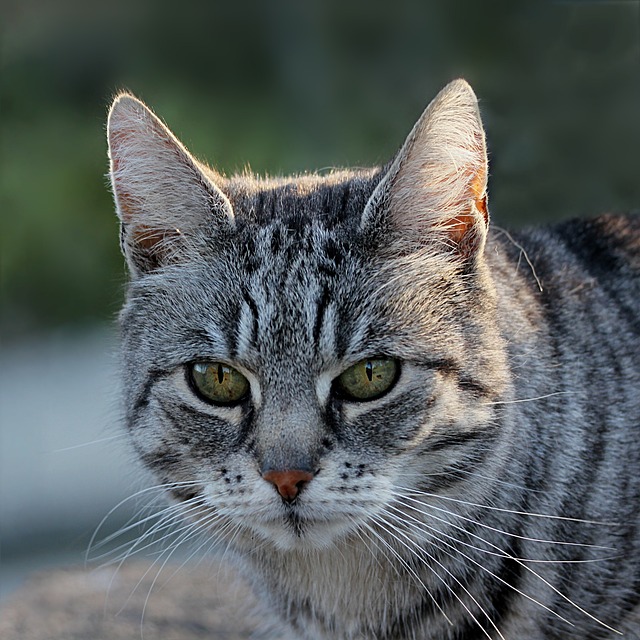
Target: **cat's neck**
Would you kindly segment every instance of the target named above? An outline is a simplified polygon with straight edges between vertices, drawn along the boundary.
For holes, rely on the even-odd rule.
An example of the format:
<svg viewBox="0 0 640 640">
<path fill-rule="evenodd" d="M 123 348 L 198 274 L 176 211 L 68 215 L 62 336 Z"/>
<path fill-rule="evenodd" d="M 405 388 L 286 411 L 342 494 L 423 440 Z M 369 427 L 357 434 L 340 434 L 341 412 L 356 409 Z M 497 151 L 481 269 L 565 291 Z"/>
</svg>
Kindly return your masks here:
<svg viewBox="0 0 640 640">
<path fill-rule="evenodd" d="M 330 640 L 334 638 L 391 637 L 402 628 L 422 629 L 417 637 L 428 640 L 446 637 L 451 628 L 450 619 L 479 608 L 470 592 L 480 589 L 487 574 L 477 571 L 477 586 L 469 575 L 469 569 L 482 566 L 484 571 L 498 575 L 505 568 L 505 559 L 498 554 L 490 555 L 478 549 L 483 543 L 473 540 L 463 549 L 467 561 L 460 562 L 460 552 L 453 553 L 452 542 L 463 528 L 474 530 L 476 521 L 484 523 L 479 538 L 487 538 L 489 547 L 495 544 L 507 549 L 504 541 L 492 540 L 491 529 L 518 531 L 517 517 L 501 511 L 490 511 L 478 505 L 500 504 L 502 508 L 515 511 L 522 508 L 521 490 L 514 483 L 513 465 L 510 473 L 502 475 L 506 480 L 489 484 L 470 474 L 457 485 L 458 500 L 434 495 L 421 498 L 430 508 L 409 513 L 409 522 L 432 522 L 420 535 L 411 526 L 405 527 L 388 516 L 373 517 L 370 525 L 357 534 L 339 540 L 327 550 L 280 551 L 268 546 L 258 546 L 247 556 L 240 558 L 256 588 L 307 638 Z M 484 472 L 500 475 L 513 459 L 513 451 L 498 452 L 495 468 Z M 459 590 L 462 596 L 454 595 L 448 585 L 470 585 Z M 430 549 L 423 544 L 431 535 L 434 544 Z M 486 487 L 491 494 L 483 496 L 481 487 Z"/>
</svg>

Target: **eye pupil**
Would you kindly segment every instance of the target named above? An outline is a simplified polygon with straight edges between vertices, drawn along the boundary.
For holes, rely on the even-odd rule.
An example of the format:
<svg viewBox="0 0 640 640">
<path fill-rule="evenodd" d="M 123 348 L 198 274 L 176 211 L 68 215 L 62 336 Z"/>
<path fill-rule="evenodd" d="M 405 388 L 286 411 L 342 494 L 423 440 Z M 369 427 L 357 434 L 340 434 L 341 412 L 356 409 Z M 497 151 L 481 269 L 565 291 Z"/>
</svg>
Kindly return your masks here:
<svg viewBox="0 0 640 640">
<path fill-rule="evenodd" d="M 222 384 L 224 380 L 224 370 L 223 366 L 219 363 L 217 372 L 218 384 Z"/>
<path fill-rule="evenodd" d="M 365 368 L 366 375 L 370 383 L 372 381 L 373 377 L 373 365 L 371 361 L 367 361 Z"/>
</svg>

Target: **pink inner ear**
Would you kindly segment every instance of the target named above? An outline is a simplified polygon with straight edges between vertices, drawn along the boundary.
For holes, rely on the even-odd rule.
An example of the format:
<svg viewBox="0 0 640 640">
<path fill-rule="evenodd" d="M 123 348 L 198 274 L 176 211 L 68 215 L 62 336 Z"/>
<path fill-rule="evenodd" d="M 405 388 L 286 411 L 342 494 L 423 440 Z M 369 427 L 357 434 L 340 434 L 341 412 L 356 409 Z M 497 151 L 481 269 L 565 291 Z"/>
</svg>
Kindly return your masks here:
<svg viewBox="0 0 640 640">
<path fill-rule="evenodd" d="M 179 237 L 180 233 L 177 229 L 173 230 L 160 230 L 155 228 L 151 228 L 143 225 L 136 225 L 131 232 L 132 240 L 138 248 L 149 254 L 157 254 L 160 256 L 166 253 L 161 249 L 170 246 L 171 241 Z"/>
<path fill-rule="evenodd" d="M 488 215 L 486 185 L 486 171 L 484 168 L 475 172 L 469 180 L 470 202 L 469 214 L 458 214 L 444 225 L 448 234 L 455 244 L 460 247 L 469 244 L 469 235 L 473 228 L 478 222 L 474 209 L 480 212 L 483 218 L 484 224 L 488 225 Z M 475 233 L 471 233 L 471 236 L 475 237 Z"/>
<path fill-rule="evenodd" d="M 486 186 L 487 184 L 487 175 L 486 165 L 476 171 L 470 183 L 471 192 L 474 198 L 476 208 L 482 214 L 485 224 L 488 224 L 489 220 L 488 214 Z"/>
</svg>

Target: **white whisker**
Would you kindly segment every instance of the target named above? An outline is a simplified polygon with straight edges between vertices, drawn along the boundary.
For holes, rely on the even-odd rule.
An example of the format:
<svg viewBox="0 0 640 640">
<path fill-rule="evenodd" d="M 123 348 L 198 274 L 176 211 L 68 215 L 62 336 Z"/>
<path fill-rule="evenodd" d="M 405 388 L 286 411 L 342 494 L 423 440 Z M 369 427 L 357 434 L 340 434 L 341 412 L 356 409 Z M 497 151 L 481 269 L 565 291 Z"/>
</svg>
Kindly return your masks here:
<svg viewBox="0 0 640 640">
<path fill-rule="evenodd" d="M 512 400 L 483 402 L 485 403 L 481 403 L 486 406 L 491 405 L 503 405 L 523 403 L 528 402 L 532 402 L 544 399 L 555 396 L 564 395 L 571 395 L 571 393 L 567 391 L 559 391 L 557 392 L 553 392 L 535 397 L 518 399 Z"/>
<path fill-rule="evenodd" d="M 387 566 L 398 576 L 400 576 L 400 572 L 395 563 L 391 561 L 385 550 L 381 547 L 376 540 L 372 538 L 368 529 L 361 528 L 359 520 L 358 522 L 353 518 L 349 519 L 357 525 L 354 531 L 354 533 L 369 551 L 372 557 L 378 566 L 380 568 L 384 570 L 382 563 L 375 553 L 369 549 L 369 545 L 368 542 L 374 546 L 377 551 L 381 553 L 387 561 Z"/>
<path fill-rule="evenodd" d="M 88 562 L 88 554 L 99 532 L 110 517 L 121 507 L 128 502 L 152 491 L 162 492 L 162 495 L 165 495 L 167 489 L 189 487 L 202 484 L 193 480 L 192 482 L 173 482 L 156 485 L 142 489 L 118 502 L 115 506 L 111 508 L 96 527 L 89 541 L 85 555 L 85 562 Z"/>
<path fill-rule="evenodd" d="M 435 606 L 440 612 L 448 623 L 453 626 L 451 619 L 446 614 L 429 589 L 415 571 L 397 551 L 379 534 L 375 530 L 372 526 L 365 522 L 363 525 L 371 535 L 372 535 L 388 549 L 404 567 L 416 581 L 425 591 Z M 433 574 L 451 591 L 451 589 L 441 577 L 437 573 L 433 567 L 429 567 Z M 380 526 L 380 522 L 376 518 L 375 522 Z"/>
<path fill-rule="evenodd" d="M 396 517 L 408 519 L 412 527 L 414 522 L 418 526 L 428 529 L 456 543 L 477 551 L 493 556 L 510 559 L 517 559 L 503 550 L 495 551 L 490 551 L 463 541 L 458 537 L 446 534 L 436 528 L 429 525 L 392 504 L 388 504 L 386 507 L 392 509 L 400 515 Z M 519 560 L 530 563 L 539 564 L 578 564 L 597 563 L 610 558 L 600 558 L 577 560 L 559 560 L 526 558 L 516 558 Z M 446 524 L 455 529 L 486 544 L 491 544 L 481 536 L 453 523 L 449 523 L 444 519 L 433 516 L 428 516 L 429 520 L 433 519 Z M 409 508 L 413 509 L 413 507 L 406 505 Z"/>
<path fill-rule="evenodd" d="M 204 538 L 203 542 L 196 547 L 174 571 L 160 588 L 161 589 L 185 566 L 191 561 L 193 557 L 199 553 L 202 548 L 208 546 L 208 552 L 211 552 L 214 546 L 218 544 L 228 530 L 234 527 L 239 530 L 240 525 L 234 524 L 230 521 L 226 521 L 222 527 L 217 528 L 215 532 L 208 530 L 209 526 L 216 521 L 214 518 L 209 518 L 205 524 L 205 531 L 200 533 Z M 219 514 L 217 517 L 220 518 Z"/>
<path fill-rule="evenodd" d="M 99 568 L 118 563 L 116 568 L 110 580 L 107 590 L 107 597 L 105 601 L 105 611 L 109 594 L 114 580 L 124 563 L 129 558 L 135 553 L 140 553 L 146 549 L 160 545 L 167 540 L 192 526 L 189 522 L 182 527 L 175 530 L 171 528 L 177 523 L 183 521 L 182 514 L 173 514 L 168 522 L 161 521 L 155 525 L 151 530 L 146 532 L 136 540 L 121 557 L 102 564 Z M 155 564 L 157 559 L 140 579 L 137 584 L 133 589 L 118 613 L 124 609 L 142 581 L 149 571 Z M 169 529 L 160 539 L 153 539 L 154 534 L 165 529 Z M 140 544 L 151 537 L 151 542 L 141 547 Z M 165 553 L 165 549 L 160 552 L 160 557 Z M 156 525 L 160 528 L 155 529 Z"/>
<path fill-rule="evenodd" d="M 520 252 L 516 268 L 517 273 L 523 255 L 529 267 L 540 292 L 544 291 L 541 281 L 536 272 L 533 264 L 523 246 L 517 242 L 508 231 L 498 226 L 494 225 L 494 229 L 506 236 L 513 245 L 520 250 Z"/>
<path fill-rule="evenodd" d="M 136 519 L 136 516 L 130 518 L 128 522 L 119 529 L 102 539 L 91 547 L 93 551 L 97 550 L 107 545 L 114 540 L 133 530 L 141 527 L 150 521 L 163 519 L 174 511 L 179 511 L 184 508 L 182 503 L 171 505 L 160 511 L 155 511 L 149 515 L 141 519 Z M 102 556 L 92 556 L 91 560 L 95 560 Z M 112 550 L 106 553 L 112 553 Z"/>
<path fill-rule="evenodd" d="M 165 515 L 161 516 L 150 528 L 145 531 L 134 541 L 128 541 L 110 551 L 100 555 L 95 560 L 112 555 L 122 549 L 127 549 L 127 551 L 121 559 L 119 566 L 130 557 L 134 554 L 138 554 L 147 549 L 156 546 L 176 532 L 173 528 L 176 524 L 181 522 L 190 514 L 202 508 L 202 504 L 199 502 L 187 508 L 179 509 L 168 517 Z M 102 564 L 99 568 L 113 564 L 120 559 L 117 557 L 112 560 Z M 161 538 L 154 537 L 159 533 L 165 531 Z M 145 540 L 150 540 L 146 545 L 140 546 Z"/>
<path fill-rule="evenodd" d="M 571 626 L 576 626 L 559 614 L 555 612 L 549 607 L 540 602 L 516 587 L 512 585 L 502 578 L 468 555 L 462 552 L 459 548 L 444 541 L 438 536 L 425 531 L 420 527 L 416 527 L 415 525 L 411 525 L 414 529 L 418 529 L 421 533 L 425 533 L 430 536 L 432 543 L 434 539 L 449 548 L 460 556 L 471 562 L 506 586 L 510 588 L 516 592 L 554 615 Z M 460 558 L 453 555 L 440 547 L 436 547 L 454 560 L 460 561 Z M 518 560 L 507 553 L 502 556 L 514 560 Z M 396 517 L 400 522 L 404 521 Z"/>
<path fill-rule="evenodd" d="M 547 580 L 521 560 L 510 555 L 508 557 L 540 580 L 555 593 L 576 609 L 597 623 L 613 632 L 619 634 L 621 633 L 600 620 L 573 601 Z M 536 542 L 543 542 L 600 549 L 611 549 L 597 545 L 588 545 L 577 543 L 546 541 L 527 538 L 496 529 L 492 527 L 486 526 L 486 528 L 504 535 Z M 450 526 L 456 527 L 456 526 L 431 514 L 422 511 L 406 503 L 404 505 L 430 518 L 443 521 Z M 485 526 L 480 523 L 451 512 L 433 507 L 438 510 L 471 522 L 480 526 Z M 498 551 L 502 551 L 495 545 L 486 540 L 482 540 L 487 544 Z M 422 502 L 423 506 L 431 507 L 431 505 L 424 505 Z M 473 535 L 468 531 L 469 535 Z M 458 549 L 458 553 L 462 553 Z"/>
<path fill-rule="evenodd" d="M 456 469 L 455 471 L 443 472 L 439 474 L 428 474 L 431 475 L 464 475 L 482 479 L 491 483 L 509 487 L 532 493 L 545 493 L 544 491 L 537 489 L 530 488 L 510 482 L 499 479 L 500 478 L 486 476 L 475 471 L 464 469 Z"/>
<path fill-rule="evenodd" d="M 398 534 L 410 542 L 420 553 L 424 555 L 443 569 L 462 589 L 477 606 L 498 634 L 501 639 L 506 640 L 491 618 L 477 600 L 462 583 L 459 579 L 455 576 L 440 562 L 419 545 L 411 538 L 395 527 L 390 531 L 385 525 L 392 527 L 390 523 L 383 521 L 379 518 L 378 525 L 384 528 L 386 532 L 415 556 L 416 554 L 407 544 L 398 538 Z M 431 569 L 434 574 L 439 578 L 479 627 L 482 632 L 491 640 L 491 636 L 468 607 L 462 600 L 435 570 L 431 565 L 423 560 L 423 565 Z M 387 511 L 385 515 L 391 515 Z"/>
<path fill-rule="evenodd" d="M 418 504 L 422 507 L 435 510 L 442 513 L 458 518 L 499 534 L 526 541 L 538 543 L 574 547 L 591 548 L 600 550 L 615 551 L 613 548 L 583 543 L 571 542 L 530 537 L 512 533 L 499 528 L 493 527 L 475 519 L 451 511 L 447 509 L 426 503 L 408 496 L 403 496 L 406 506 L 429 517 L 437 518 L 431 514 L 427 513 L 416 507 L 407 503 L 409 502 Z"/>
<path fill-rule="evenodd" d="M 489 510 L 531 517 L 572 522 L 591 525 L 606 526 L 618 526 L 617 523 L 579 519 L 570 517 L 530 512 L 514 510 L 477 503 L 433 493 L 397 486 L 397 489 L 406 493 L 406 498 L 411 499 L 408 495 L 424 496 L 446 501 Z M 415 501 L 421 504 L 425 504 L 417 500 Z"/>
<path fill-rule="evenodd" d="M 129 434 L 123 433 L 114 435 L 78 444 L 53 450 L 48 453 L 55 454 L 65 452 L 93 445 L 98 444 L 125 437 Z"/>
<path fill-rule="evenodd" d="M 146 611 L 152 591 L 162 571 L 178 548 L 206 529 L 214 522 L 221 517 L 216 513 L 212 513 L 209 517 L 195 523 L 191 523 L 191 527 L 187 529 L 171 547 L 165 559 L 160 566 L 150 586 L 142 609 L 140 625 L 142 633 L 143 624 Z M 156 564 L 155 561 L 150 568 Z"/>
</svg>

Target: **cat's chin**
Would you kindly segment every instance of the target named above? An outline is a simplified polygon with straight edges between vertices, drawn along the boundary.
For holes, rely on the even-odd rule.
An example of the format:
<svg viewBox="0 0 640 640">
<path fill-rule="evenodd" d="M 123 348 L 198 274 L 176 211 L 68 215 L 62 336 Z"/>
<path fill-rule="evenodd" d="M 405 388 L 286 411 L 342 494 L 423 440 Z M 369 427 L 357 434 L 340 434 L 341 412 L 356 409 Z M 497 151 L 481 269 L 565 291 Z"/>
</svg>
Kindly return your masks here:
<svg viewBox="0 0 640 640">
<path fill-rule="evenodd" d="M 322 550 L 327 549 L 335 545 L 337 541 L 353 531 L 354 525 L 352 521 L 339 519 L 329 521 L 321 520 L 306 520 L 298 521 L 294 524 L 286 520 L 282 521 L 251 523 L 251 529 L 259 535 L 265 542 L 270 543 L 279 551 L 307 550 Z"/>
</svg>

